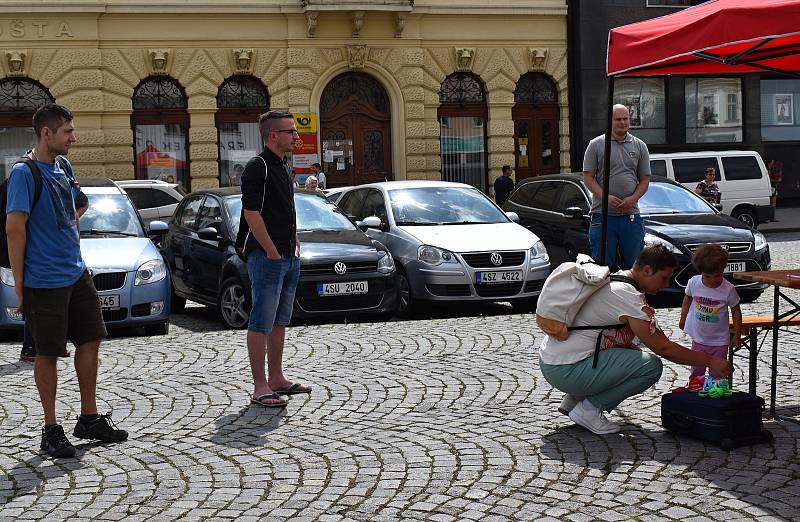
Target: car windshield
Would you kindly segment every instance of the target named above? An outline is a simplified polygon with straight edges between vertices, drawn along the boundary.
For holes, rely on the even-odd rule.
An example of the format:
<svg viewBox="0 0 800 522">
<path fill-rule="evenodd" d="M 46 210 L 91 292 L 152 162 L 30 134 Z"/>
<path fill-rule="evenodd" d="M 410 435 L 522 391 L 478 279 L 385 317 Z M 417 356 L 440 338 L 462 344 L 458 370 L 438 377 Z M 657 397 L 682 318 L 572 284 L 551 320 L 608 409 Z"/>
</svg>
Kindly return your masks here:
<svg viewBox="0 0 800 522">
<path fill-rule="evenodd" d="M 316 195 L 296 193 L 294 197 L 297 217 L 297 227 L 298 231 L 307 230 L 354 230 L 355 226 L 337 207 L 322 197 Z M 242 204 L 240 195 L 226 197 L 230 220 L 234 233 L 238 233 Z"/>
<path fill-rule="evenodd" d="M 711 214 L 715 213 L 713 208 L 701 198 L 682 187 L 667 183 L 651 182 L 645 195 L 639 200 L 638 205 L 642 214 Z"/>
<path fill-rule="evenodd" d="M 406 188 L 390 190 L 389 194 L 393 215 L 397 225 L 450 225 L 496 223 L 504 223 L 509 222 L 508 218 L 482 193 L 476 189 L 464 187 L 448 187 L 438 186 L 434 187 Z"/>
<path fill-rule="evenodd" d="M 107 235 L 116 235 L 136 237 L 146 237 L 145 233 L 135 210 L 127 196 L 123 194 L 88 194 L 88 208 L 80 219 L 80 234 L 84 237 Z"/>
</svg>

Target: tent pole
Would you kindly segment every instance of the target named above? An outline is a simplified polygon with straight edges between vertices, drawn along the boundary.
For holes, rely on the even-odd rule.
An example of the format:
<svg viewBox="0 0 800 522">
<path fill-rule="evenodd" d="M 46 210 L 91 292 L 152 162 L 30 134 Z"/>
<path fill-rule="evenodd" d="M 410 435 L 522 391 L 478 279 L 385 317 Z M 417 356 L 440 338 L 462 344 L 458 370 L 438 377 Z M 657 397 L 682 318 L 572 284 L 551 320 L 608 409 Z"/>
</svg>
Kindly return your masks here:
<svg viewBox="0 0 800 522">
<path fill-rule="evenodd" d="M 599 260 L 595 260 L 598 264 L 605 265 L 607 240 L 608 199 L 610 180 L 610 161 L 612 132 L 613 110 L 614 90 L 615 76 L 609 76 L 607 112 L 607 123 L 605 135 L 603 166 L 603 181 L 601 223 L 600 250 Z"/>
</svg>

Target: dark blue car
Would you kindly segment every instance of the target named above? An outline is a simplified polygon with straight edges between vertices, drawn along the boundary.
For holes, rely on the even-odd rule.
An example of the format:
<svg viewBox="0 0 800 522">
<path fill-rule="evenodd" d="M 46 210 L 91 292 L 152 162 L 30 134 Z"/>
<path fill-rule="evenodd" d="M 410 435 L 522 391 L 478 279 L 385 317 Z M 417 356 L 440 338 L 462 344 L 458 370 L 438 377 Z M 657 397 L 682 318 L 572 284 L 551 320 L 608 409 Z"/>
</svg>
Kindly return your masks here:
<svg viewBox="0 0 800 522">
<path fill-rule="evenodd" d="M 382 244 L 369 238 L 320 193 L 300 190 L 295 192 L 298 234 L 301 245 L 301 272 L 294 305 L 293 319 L 327 316 L 369 316 L 388 317 L 394 314 L 398 304 L 395 266 L 392 256 Z M 216 308 L 223 322 L 230 328 L 243 328 L 247 325 L 251 303 L 249 278 L 246 265 L 235 252 L 234 245 L 241 213 L 241 195 L 239 186 L 194 192 L 185 197 L 177 209 L 160 246 L 172 276 L 173 290 L 172 310 L 180 312 L 187 299 Z"/>
</svg>

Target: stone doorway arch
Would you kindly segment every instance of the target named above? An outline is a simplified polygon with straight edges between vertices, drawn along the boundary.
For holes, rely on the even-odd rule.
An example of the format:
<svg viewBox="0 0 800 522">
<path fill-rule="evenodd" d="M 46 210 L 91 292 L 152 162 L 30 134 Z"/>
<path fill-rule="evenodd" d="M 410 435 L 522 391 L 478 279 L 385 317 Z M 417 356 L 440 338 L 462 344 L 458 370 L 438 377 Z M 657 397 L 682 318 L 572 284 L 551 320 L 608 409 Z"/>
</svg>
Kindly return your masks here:
<svg viewBox="0 0 800 522">
<path fill-rule="evenodd" d="M 320 102 L 320 132 L 323 155 L 322 162 L 328 187 L 356 185 L 394 179 L 392 168 L 391 133 L 391 109 L 388 93 L 376 78 L 361 72 L 345 72 L 333 78 L 323 90 Z"/>
</svg>

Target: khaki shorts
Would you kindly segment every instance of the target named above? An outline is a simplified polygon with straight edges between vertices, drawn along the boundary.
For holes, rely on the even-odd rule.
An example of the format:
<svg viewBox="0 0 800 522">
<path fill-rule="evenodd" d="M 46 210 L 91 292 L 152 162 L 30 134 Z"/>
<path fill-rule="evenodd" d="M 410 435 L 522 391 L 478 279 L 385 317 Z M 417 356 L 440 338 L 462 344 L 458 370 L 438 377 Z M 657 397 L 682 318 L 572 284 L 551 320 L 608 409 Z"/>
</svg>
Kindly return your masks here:
<svg viewBox="0 0 800 522">
<path fill-rule="evenodd" d="M 72 286 L 58 288 L 24 288 L 24 309 L 26 322 L 31 330 L 38 355 L 64 357 L 68 356 L 66 345 L 67 340 L 71 341 L 76 348 L 88 342 L 100 340 L 107 335 L 95 287 L 87 270 Z"/>
</svg>

